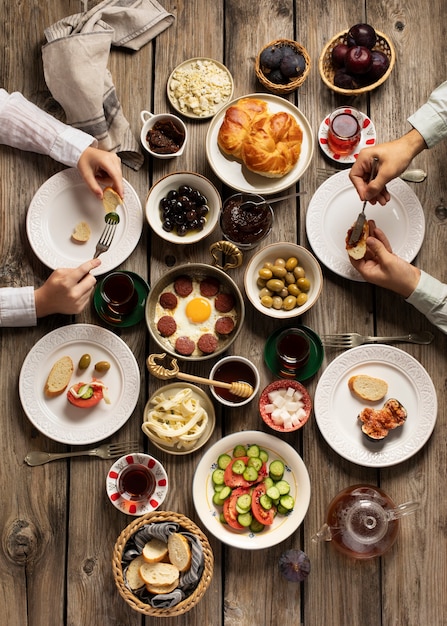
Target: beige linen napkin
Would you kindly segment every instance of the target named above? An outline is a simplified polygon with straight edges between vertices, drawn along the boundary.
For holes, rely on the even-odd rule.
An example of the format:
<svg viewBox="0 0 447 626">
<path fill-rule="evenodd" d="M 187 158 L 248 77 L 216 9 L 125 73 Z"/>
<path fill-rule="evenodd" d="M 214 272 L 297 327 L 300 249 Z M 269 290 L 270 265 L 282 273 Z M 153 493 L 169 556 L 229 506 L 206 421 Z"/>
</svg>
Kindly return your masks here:
<svg viewBox="0 0 447 626">
<path fill-rule="evenodd" d="M 111 45 L 137 51 L 174 22 L 174 16 L 166 11 L 156 0 L 104 0 L 89 11 L 64 18 L 45 30 L 47 42 L 42 49 L 44 74 L 47 85 L 52 95 L 64 109 L 67 123 L 97 138 L 100 148 L 118 153 L 123 163 L 136 170 L 140 168 L 144 160 L 139 143 L 135 138 L 123 113 L 107 64 Z"/>
</svg>

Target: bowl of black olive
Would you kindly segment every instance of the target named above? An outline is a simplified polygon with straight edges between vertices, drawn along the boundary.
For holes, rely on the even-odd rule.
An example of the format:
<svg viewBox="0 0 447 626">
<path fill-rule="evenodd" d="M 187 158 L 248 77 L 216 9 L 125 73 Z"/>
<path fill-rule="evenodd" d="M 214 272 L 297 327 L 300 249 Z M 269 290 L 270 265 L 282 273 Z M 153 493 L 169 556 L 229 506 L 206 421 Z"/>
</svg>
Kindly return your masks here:
<svg viewBox="0 0 447 626">
<path fill-rule="evenodd" d="M 306 79 L 310 71 L 311 61 L 307 50 L 299 43 L 295 41 L 286 39 L 278 39 L 269 43 L 261 49 L 256 58 L 255 67 L 256 76 L 261 84 L 271 92 L 280 95 L 291 93 L 300 87 Z"/>
<path fill-rule="evenodd" d="M 195 243 L 210 235 L 217 225 L 221 206 L 221 197 L 214 185 L 207 178 L 200 174 L 187 171 L 179 171 L 168 174 L 156 182 L 149 191 L 146 199 L 145 208 L 146 219 L 153 231 L 163 239 L 176 244 L 190 244 Z"/>
</svg>

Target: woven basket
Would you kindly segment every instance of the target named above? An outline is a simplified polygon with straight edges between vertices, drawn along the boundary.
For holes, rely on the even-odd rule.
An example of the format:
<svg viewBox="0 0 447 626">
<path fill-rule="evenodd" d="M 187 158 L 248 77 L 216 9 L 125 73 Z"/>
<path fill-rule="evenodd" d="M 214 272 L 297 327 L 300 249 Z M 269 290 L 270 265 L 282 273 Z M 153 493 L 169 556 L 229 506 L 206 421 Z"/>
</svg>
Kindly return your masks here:
<svg viewBox="0 0 447 626">
<path fill-rule="evenodd" d="M 264 86 L 270 91 L 278 95 L 285 95 L 294 91 L 302 85 L 306 79 L 310 71 L 311 61 L 307 50 L 300 44 L 292 40 L 284 39 L 277 39 L 264 46 L 258 54 L 256 58 L 255 67 L 256 74 L 259 81 Z M 265 49 L 275 45 L 280 47 L 285 45 L 289 46 L 301 54 L 305 60 L 305 68 L 303 72 L 299 77 L 292 79 L 291 78 L 287 84 L 278 84 L 271 82 L 268 78 L 262 71 L 260 64 L 260 56 Z"/>
<path fill-rule="evenodd" d="M 332 50 L 337 44 L 342 43 L 346 44 L 348 31 L 343 31 L 335 36 L 327 43 L 322 52 L 319 59 L 319 72 L 324 83 L 333 91 L 340 94 L 350 96 L 360 95 L 367 92 L 375 89 L 386 81 L 390 75 L 395 63 L 395 52 L 392 42 L 382 33 L 376 30 L 377 42 L 373 49 L 382 51 L 389 59 L 389 66 L 385 74 L 377 81 L 373 83 L 357 89 L 344 89 L 334 85 L 334 76 L 336 69 L 332 63 Z"/>
<path fill-rule="evenodd" d="M 213 573 L 214 559 L 211 547 L 207 538 L 198 526 L 188 518 L 181 514 L 168 511 L 154 511 L 136 519 L 123 530 L 115 543 L 112 561 L 112 568 L 116 585 L 120 594 L 127 603 L 135 610 L 146 615 L 157 617 L 172 617 L 184 614 L 193 608 L 203 596 L 211 581 Z M 136 597 L 125 585 L 122 567 L 122 556 L 127 542 L 132 536 L 136 532 L 145 525 L 153 522 L 174 522 L 179 524 L 182 529 L 190 532 L 199 538 L 202 545 L 204 557 L 204 570 L 201 578 L 197 586 L 189 596 L 172 608 L 155 608 Z"/>
</svg>

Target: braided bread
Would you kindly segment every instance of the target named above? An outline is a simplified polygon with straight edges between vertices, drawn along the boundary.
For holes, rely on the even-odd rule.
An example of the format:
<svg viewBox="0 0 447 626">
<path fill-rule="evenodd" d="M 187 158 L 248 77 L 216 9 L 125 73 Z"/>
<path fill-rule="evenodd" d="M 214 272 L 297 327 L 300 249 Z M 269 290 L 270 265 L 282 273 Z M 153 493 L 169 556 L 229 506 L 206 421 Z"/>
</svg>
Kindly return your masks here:
<svg viewBox="0 0 447 626">
<path fill-rule="evenodd" d="M 301 150 L 303 136 L 302 131 L 294 117 L 287 112 L 269 113 L 267 105 L 263 100 L 243 98 L 227 110 L 218 134 L 218 145 L 224 153 L 242 161 L 248 169 L 265 177 L 278 178 L 288 173 L 298 161 Z"/>
</svg>

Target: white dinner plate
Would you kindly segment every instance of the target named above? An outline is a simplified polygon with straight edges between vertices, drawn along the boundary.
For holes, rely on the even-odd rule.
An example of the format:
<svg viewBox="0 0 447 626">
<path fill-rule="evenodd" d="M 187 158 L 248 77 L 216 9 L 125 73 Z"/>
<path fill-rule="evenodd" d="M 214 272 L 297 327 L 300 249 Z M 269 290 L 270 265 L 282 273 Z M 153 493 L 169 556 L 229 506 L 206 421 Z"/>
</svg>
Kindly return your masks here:
<svg viewBox="0 0 447 626">
<path fill-rule="evenodd" d="M 296 531 L 306 515 L 310 500 L 310 479 L 304 462 L 295 450 L 287 443 L 277 437 L 258 431 L 244 431 L 227 436 L 217 442 L 206 451 L 196 469 L 193 481 L 193 499 L 196 510 L 205 528 L 217 538 L 225 544 L 242 549 L 252 550 L 268 548 L 279 543 Z M 269 456 L 268 464 L 275 459 L 281 459 L 286 467 L 284 478 L 291 485 L 290 494 L 295 500 L 295 506 L 292 512 L 287 516 L 277 515 L 272 525 L 259 533 L 253 533 L 248 530 L 234 530 L 226 524 L 222 524 L 219 519 L 221 508 L 214 505 L 212 500 L 214 492 L 212 481 L 212 472 L 217 466 L 217 460 L 220 454 L 227 453 L 231 455 L 235 446 L 240 444 L 246 446 L 254 444 L 265 450 Z"/>
<path fill-rule="evenodd" d="M 245 193 L 256 193 L 261 195 L 277 193 L 289 188 L 301 178 L 307 169 L 312 159 L 314 147 L 314 138 L 309 122 L 300 110 L 288 101 L 278 96 L 267 94 L 251 94 L 235 99 L 230 102 L 215 115 L 210 124 L 206 138 L 206 152 L 209 163 L 217 177 L 231 188 Z M 302 129 L 303 137 L 300 156 L 298 162 L 290 172 L 281 178 L 270 178 L 262 176 L 248 170 L 241 162 L 227 156 L 220 150 L 217 141 L 219 130 L 225 116 L 226 110 L 242 98 L 261 99 L 267 103 L 270 113 L 285 111 L 294 117 Z"/>
<path fill-rule="evenodd" d="M 330 177 L 317 189 L 308 206 L 306 218 L 306 229 L 309 242 L 315 254 L 323 264 L 338 275 L 359 282 L 364 280 L 351 264 L 345 246 L 346 234 L 355 221 L 362 208 L 362 203 L 355 188 L 349 178 L 349 170 L 344 170 Z M 419 200 L 407 183 L 399 178 L 392 180 L 387 186 L 392 199 L 384 206 L 367 204 L 365 212 L 367 219 L 374 219 L 378 227 L 385 232 L 395 253 L 406 261 L 411 262 L 420 250 L 425 235 L 425 216 Z"/>
<path fill-rule="evenodd" d="M 60 172 L 51 177 L 38 189 L 31 202 L 27 213 L 26 226 L 29 242 L 36 256 L 46 265 L 52 269 L 63 267 L 76 267 L 93 257 L 96 245 L 105 225 L 105 212 L 102 202 L 95 197 L 82 178 L 77 169 L 72 168 Z M 124 202 L 116 210 L 120 217 L 120 222 L 116 229 L 112 245 L 108 251 L 101 255 L 102 264 L 91 272 L 95 275 L 104 274 L 121 264 L 132 253 L 138 242 L 143 228 L 143 213 L 141 203 L 135 191 L 127 181 L 124 181 Z M 72 241 L 71 236 L 75 226 L 81 221 L 87 222 L 91 230 L 91 236 L 85 244 L 78 244 Z"/>
<path fill-rule="evenodd" d="M 325 370 L 319 380 L 314 398 L 314 415 L 319 428 L 328 445 L 344 458 L 364 467 L 385 467 L 394 465 L 410 458 L 424 446 L 433 431 L 437 417 L 437 396 L 432 380 L 420 363 L 409 354 L 395 347 L 379 344 L 361 346 L 348 350 L 333 360 Z M 361 424 L 357 417 L 364 407 L 381 408 L 389 398 L 395 398 L 402 403 L 408 414 L 404 425 L 389 432 L 383 440 L 377 441 L 370 440 L 362 433 Z M 349 377 L 359 374 L 364 374 L 383 379 L 388 383 L 388 392 L 383 400 L 375 403 L 369 403 L 355 397 L 348 388 Z"/>
<path fill-rule="evenodd" d="M 318 141 L 320 148 L 326 156 L 335 162 L 345 165 L 354 163 L 355 162 L 359 152 L 364 148 L 373 146 L 376 142 L 376 132 L 375 127 L 371 119 L 362 112 L 359 111 L 361 122 L 361 132 L 360 141 L 353 154 L 343 155 L 334 153 L 329 146 L 327 140 L 329 125 L 329 121 L 330 115 L 326 116 L 321 123 L 318 132 Z"/>
<path fill-rule="evenodd" d="M 73 324 L 56 329 L 43 337 L 35 344 L 26 357 L 22 366 L 19 378 L 19 394 L 24 411 L 31 422 L 40 432 L 52 439 L 65 444 L 82 445 L 98 442 L 115 433 L 130 417 L 138 401 L 140 386 L 140 378 L 139 367 L 133 354 L 125 342 L 110 331 L 98 326 L 86 324 Z M 94 377 L 99 378 L 107 385 L 111 403 L 107 405 L 103 400 L 91 409 L 79 409 L 68 402 L 65 392 L 56 397 L 48 398 L 44 393 L 45 382 L 54 363 L 63 356 L 69 356 L 73 359 L 74 371 L 69 385 L 82 381 L 89 382 Z M 86 370 L 80 371 L 77 366 L 81 356 L 87 353 L 91 355 L 91 364 Z M 110 362 L 110 369 L 105 373 L 100 374 L 94 370 L 95 363 L 104 360 Z"/>
</svg>

